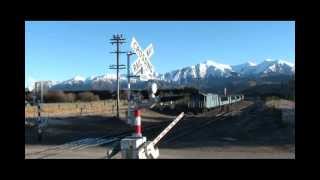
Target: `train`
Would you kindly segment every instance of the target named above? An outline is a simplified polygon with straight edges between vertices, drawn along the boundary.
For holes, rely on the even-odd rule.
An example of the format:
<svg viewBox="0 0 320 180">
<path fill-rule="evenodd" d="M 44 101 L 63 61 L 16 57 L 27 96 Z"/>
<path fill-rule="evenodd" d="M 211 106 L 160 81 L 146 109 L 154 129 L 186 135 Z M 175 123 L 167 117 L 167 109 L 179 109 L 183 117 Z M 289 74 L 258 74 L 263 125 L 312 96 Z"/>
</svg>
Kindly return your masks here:
<svg viewBox="0 0 320 180">
<path fill-rule="evenodd" d="M 160 95 L 160 101 L 159 105 L 160 110 L 171 111 L 171 110 L 176 111 L 190 112 L 194 114 L 201 113 L 213 109 L 218 108 L 222 110 L 229 107 L 228 105 L 230 105 L 241 101 L 245 98 L 243 94 L 231 94 L 226 96 L 213 93 L 206 93 L 195 89 L 191 89 L 187 91 L 183 89 L 179 90 L 180 89 L 176 89 L 171 91 L 169 90 L 162 90 L 162 93 Z"/>
<path fill-rule="evenodd" d="M 210 110 L 210 109 L 223 107 L 227 105 L 233 104 L 238 102 L 244 100 L 244 96 L 243 94 L 235 95 L 221 96 L 217 94 L 209 93 L 205 93 L 199 92 L 195 94 L 192 94 L 188 103 L 188 109 L 192 109 L 192 111 L 197 112 L 202 112 Z"/>
</svg>

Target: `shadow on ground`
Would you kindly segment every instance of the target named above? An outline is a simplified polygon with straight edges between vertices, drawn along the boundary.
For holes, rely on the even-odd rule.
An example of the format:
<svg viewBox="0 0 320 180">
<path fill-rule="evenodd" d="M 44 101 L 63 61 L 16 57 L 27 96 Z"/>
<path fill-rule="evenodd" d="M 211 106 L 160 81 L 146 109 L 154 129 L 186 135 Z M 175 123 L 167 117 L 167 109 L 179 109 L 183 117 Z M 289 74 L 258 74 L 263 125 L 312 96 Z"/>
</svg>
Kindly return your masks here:
<svg viewBox="0 0 320 180">
<path fill-rule="evenodd" d="M 241 110 L 238 114 L 231 116 L 223 120 L 214 122 L 205 127 L 170 141 L 167 140 L 175 136 L 175 131 L 179 131 L 179 128 L 183 128 L 183 122 L 180 124 L 162 140 L 159 145 L 160 148 L 178 148 L 209 147 L 223 147 L 232 146 L 255 147 L 269 146 L 270 147 L 295 147 L 295 129 L 293 125 L 282 123 L 280 111 L 273 109 L 267 109 L 261 108 L 261 104 L 259 105 L 250 106 Z M 188 119 L 196 126 L 196 121 L 206 121 L 211 119 L 214 120 L 213 116 L 209 117 L 202 116 L 200 117 L 195 116 Z"/>
<path fill-rule="evenodd" d="M 45 128 L 40 139 L 38 138 L 40 137 L 37 132 L 38 128 L 36 126 L 30 127 L 25 127 L 25 145 L 60 145 L 72 141 L 78 140 L 82 138 L 94 138 L 104 136 L 108 137 L 112 137 L 124 132 L 133 132 L 133 127 L 127 124 L 125 119 L 120 120 L 114 117 L 110 116 L 95 116 L 90 115 L 90 116 L 63 117 L 50 117 L 47 128 Z M 142 122 L 142 129 L 151 126 L 157 125 L 162 122 L 173 120 L 169 118 L 161 118 L 146 116 L 143 118 L 151 118 L 159 121 L 152 121 Z"/>
</svg>

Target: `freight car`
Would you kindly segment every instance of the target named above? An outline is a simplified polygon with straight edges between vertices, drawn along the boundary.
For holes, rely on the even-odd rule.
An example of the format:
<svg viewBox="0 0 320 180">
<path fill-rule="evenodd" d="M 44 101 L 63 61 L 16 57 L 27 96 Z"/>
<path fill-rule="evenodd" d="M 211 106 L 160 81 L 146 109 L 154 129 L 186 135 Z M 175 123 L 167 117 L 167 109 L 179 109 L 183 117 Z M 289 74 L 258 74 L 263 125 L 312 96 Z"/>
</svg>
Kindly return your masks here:
<svg viewBox="0 0 320 180">
<path fill-rule="evenodd" d="M 188 103 L 188 109 L 190 109 L 194 112 L 196 113 L 198 112 L 202 112 L 215 108 L 225 107 L 224 106 L 239 102 L 239 101 L 244 100 L 244 95 L 237 95 L 221 96 L 217 95 L 219 94 L 206 93 L 198 92 L 200 93 L 192 94 L 189 102 Z"/>
</svg>

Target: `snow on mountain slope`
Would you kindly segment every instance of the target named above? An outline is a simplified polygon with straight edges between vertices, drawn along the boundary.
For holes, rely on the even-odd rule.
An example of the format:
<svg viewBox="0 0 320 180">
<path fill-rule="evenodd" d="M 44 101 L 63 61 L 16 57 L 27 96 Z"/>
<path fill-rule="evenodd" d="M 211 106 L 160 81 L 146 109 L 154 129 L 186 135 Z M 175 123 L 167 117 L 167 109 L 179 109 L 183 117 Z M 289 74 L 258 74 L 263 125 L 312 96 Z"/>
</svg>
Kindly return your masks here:
<svg viewBox="0 0 320 180">
<path fill-rule="evenodd" d="M 230 70 L 232 69 L 230 65 L 222 64 L 216 62 L 214 61 L 209 60 L 205 61 L 205 63 L 208 67 L 211 66 L 215 67 L 215 69 L 222 71 Z"/>
<path fill-rule="evenodd" d="M 69 85 L 83 83 L 85 80 L 85 78 L 81 76 L 78 75 L 68 80 L 61 82 L 61 84 L 71 84 Z"/>
<path fill-rule="evenodd" d="M 91 76 L 87 78 L 78 75 L 70 79 L 57 84 L 56 84 L 50 88 L 54 90 L 56 90 L 54 89 L 67 90 L 101 90 L 105 89 L 114 90 L 116 87 L 116 75 L 114 74 L 108 74 L 104 75 L 96 76 Z M 120 75 L 120 82 L 126 81 L 126 75 Z"/>
<path fill-rule="evenodd" d="M 27 88 L 31 91 L 34 90 L 35 86 L 35 83 L 38 82 L 40 82 L 32 78 L 28 78 L 26 82 L 25 83 L 25 88 Z M 55 85 L 61 82 L 57 81 L 51 80 L 46 80 L 48 81 L 40 81 L 42 82 L 44 87 L 46 88 L 50 88 Z"/>
<path fill-rule="evenodd" d="M 193 82 L 193 80 L 209 78 L 211 77 L 228 78 L 235 75 L 242 77 L 249 76 L 265 76 L 277 74 L 292 75 L 295 71 L 295 65 L 289 62 L 281 60 L 274 60 L 268 59 L 258 64 L 247 62 L 242 64 L 236 65 L 232 65 L 223 64 L 210 60 L 205 61 L 201 63 L 194 65 L 175 70 L 164 74 L 156 74 L 157 79 L 168 82 L 182 83 L 186 83 Z M 105 75 L 97 76 L 93 76 L 86 78 L 80 76 L 76 76 L 73 78 L 54 85 L 53 88 L 60 89 L 73 89 L 77 90 L 82 89 L 93 89 L 100 90 L 104 89 L 115 90 L 116 86 L 116 74 L 107 74 Z M 126 83 L 126 75 L 122 74 L 120 77 L 120 83 Z"/>
<path fill-rule="evenodd" d="M 245 62 L 247 63 L 237 65 L 233 65 L 232 68 L 233 71 L 238 73 L 242 75 L 247 75 L 252 73 L 255 69 L 257 65 L 255 63 L 249 62 Z"/>
<path fill-rule="evenodd" d="M 256 69 L 253 72 L 253 74 L 272 74 L 270 73 L 277 74 L 292 74 L 294 71 L 294 65 L 291 63 L 281 60 L 272 60 L 268 59 L 257 65 Z"/>
<path fill-rule="evenodd" d="M 165 75 L 160 77 L 161 80 L 177 82 L 184 80 L 199 78 L 206 78 L 210 76 L 218 76 L 222 77 L 223 76 L 227 77 L 231 75 L 232 69 L 230 65 L 222 64 L 216 62 L 214 61 L 208 60 L 201 63 L 180 69 L 163 74 Z"/>
</svg>

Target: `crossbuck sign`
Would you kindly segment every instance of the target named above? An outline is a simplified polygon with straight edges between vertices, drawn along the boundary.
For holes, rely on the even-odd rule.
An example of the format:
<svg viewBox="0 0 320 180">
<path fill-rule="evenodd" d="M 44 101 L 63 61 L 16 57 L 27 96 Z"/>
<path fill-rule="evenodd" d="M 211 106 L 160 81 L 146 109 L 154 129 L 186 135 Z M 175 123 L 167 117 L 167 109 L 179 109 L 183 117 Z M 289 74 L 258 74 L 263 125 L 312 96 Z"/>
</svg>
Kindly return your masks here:
<svg viewBox="0 0 320 180">
<path fill-rule="evenodd" d="M 152 56 L 154 51 L 153 49 L 153 45 L 151 43 L 143 52 L 142 50 L 135 38 L 133 37 L 131 44 L 131 47 L 138 57 L 138 58 L 132 65 L 132 69 L 134 74 L 136 75 L 140 75 L 140 78 L 145 80 L 152 79 L 153 79 L 154 73 L 154 69 L 150 61 L 150 57 Z"/>
</svg>

